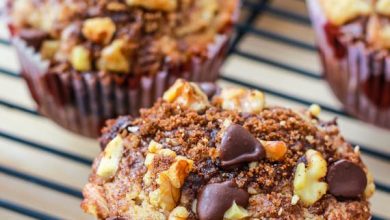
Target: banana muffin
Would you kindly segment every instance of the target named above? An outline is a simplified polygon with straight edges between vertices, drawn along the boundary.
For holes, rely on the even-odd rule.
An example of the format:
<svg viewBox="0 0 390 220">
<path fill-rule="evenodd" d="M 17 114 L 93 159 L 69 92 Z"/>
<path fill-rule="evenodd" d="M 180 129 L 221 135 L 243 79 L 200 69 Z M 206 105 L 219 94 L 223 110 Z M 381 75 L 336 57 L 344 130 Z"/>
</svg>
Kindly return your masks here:
<svg viewBox="0 0 390 220">
<path fill-rule="evenodd" d="M 212 82 L 217 79 L 220 67 L 228 48 L 234 21 L 238 18 L 239 0 L 14 0 L 8 0 L 9 25 L 22 67 L 24 76 L 41 113 L 67 128 L 83 135 L 96 137 L 105 120 L 126 114 L 137 115 L 141 107 L 150 107 L 178 77 L 199 82 Z"/>
<path fill-rule="evenodd" d="M 339 132 L 336 120 L 326 122 L 319 119 L 320 109 L 316 104 L 304 111 L 296 111 L 286 108 L 266 105 L 264 94 L 258 91 L 233 88 L 223 88 L 209 100 L 200 87 L 193 83 L 178 80 L 152 108 L 142 110 L 140 118 L 124 117 L 108 122 L 101 140 L 103 152 L 95 159 L 89 181 L 83 191 L 82 209 L 100 219 L 156 219 L 183 220 L 187 219 L 214 220 L 231 219 L 371 219 L 369 199 L 375 190 L 372 176 L 362 161 L 358 148 L 354 148 L 343 139 Z"/>
<path fill-rule="evenodd" d="M 363 120 L 385 128 L 390 128 L 390 58 L 389 54 L 390 44 L 390 0 L 307 0 L 309 12 L 316 35 L 319 50 L 325 76 L 331 88 L 349 113 Z"/>
</svg>

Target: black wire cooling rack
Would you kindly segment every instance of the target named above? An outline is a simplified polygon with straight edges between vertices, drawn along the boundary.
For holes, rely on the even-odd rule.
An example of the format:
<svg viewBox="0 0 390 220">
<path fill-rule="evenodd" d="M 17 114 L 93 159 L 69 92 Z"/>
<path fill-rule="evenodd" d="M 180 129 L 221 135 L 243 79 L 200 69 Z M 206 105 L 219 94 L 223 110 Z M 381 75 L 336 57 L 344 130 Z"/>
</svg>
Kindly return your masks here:
<svg viewBox="0 0 390 220">
<path fill-rule="evenodd" d="M 275 6 L 271 0 L 247 0 L 243 2 L 243 12 L 240 21 L 236 26 L 236 34 L 229 51 L 229 59 L 232 57 L 239 57 L 249 61 L 270 66 L 300 77 L 306 80 L 322 81 L 321 75 L 317 72 L 283 62 L 258 54 L 254 54 L 240 48 L 239 46 L 247 35 L 251 35 L 259 38 L 268 40 L 305 51 L 312 52 L 315 57 L 316 48 L 312 43 L 301 40 L 275 32 L 260 28 L 254 24 L 265 14 L 268 14 L 279 19 L 298 24 L 306 27 L 310 26 L 310 22 L 307 16 L 296 11 L 288 7 L 280 7 L 280 0 L 278 6 Z M 7 125 L 2 125 L 0 131 L 0 140 L 4 140 L 22 145 L 26 147 L 70 161 L 88 167 L 92 164 L 92 158 L 54 147 L 31 138 L 24 138 L 24 136 L 6 130 Z M 58 192 L 81 200 L 82 197 L 80 189 L 19 170 L 0 162 L 0 173 L 4 174 L 8 176 Z M 300 105 L 307 106 L 313 103 L 313 100 L 302 97 L 257 83 L 235 77 L 225 74 L 223 69 L 219 82 L 232 84 L 261 90 L 273 97 Z M 59 217 L 52 213 L 34 209 L 14 201 L 7 199 L 3 199 L 0 194 L 0 208 L 8 210 L 24 216 L 40 219 L 60 219 L 65 217 Z M 390 157 L 389 152 L 386 148 L 380 147 L 375 147 L 375 141 L 374 139 L 371 147 L 353 140 L 353 144 L 359 145 L 362 153 L 379 164 L 386 165 L 379 168 L 389 168 Z M 41 117 L 34 109 L 21 105 L 16 101 L 0 98 L 0 107 L 19 112 L 34 117 Z M 343 118 L 347 121 L 356 121 L 354 118 L 346 113 L 339 107 L 323 103 L 319 100 L 323 110 L 329 113 Z M 389 176 L 385 176 L 377 179 L 376 183 L 377 189 L 384 197 L 388 201 L 390 191 L 390 187 L 387 181 Z M 6 77 L 20 79 L 19 73 L 5 66 L 0 66 L 0 74 Z M 8 39 L 0 38 L 0 49 L 11 47 Z M 383 213 L 374 213 L 373 219 L 381 219 L 390 218 L 390 215 L 383 216 Z M 0 146 L 0 153 L 7 150 L 7 146 Z M 287 2 L 300 0 L 284 0 Z M 6 57 L 1 57 L 0 59 L 6 59 Z M 297 59 L 295 56 L 290 59 Z M 387 204 L 380 204 L 386 207 Z M 356 122 L 360 126 L 360 122 Z M 389 138 L 390 133 L 387 133 Z M 390 139 L 387 139 L 389 144 Z"/>
</svg>

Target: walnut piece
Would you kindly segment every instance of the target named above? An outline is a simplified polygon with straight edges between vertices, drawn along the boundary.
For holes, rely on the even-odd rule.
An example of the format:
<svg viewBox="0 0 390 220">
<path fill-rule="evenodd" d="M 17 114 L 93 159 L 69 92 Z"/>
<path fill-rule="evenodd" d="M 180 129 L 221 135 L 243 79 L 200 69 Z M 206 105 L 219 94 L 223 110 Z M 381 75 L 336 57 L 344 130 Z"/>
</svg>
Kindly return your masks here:
<svg viewBox="0 0 390 220">
<path fill-rule="evenodd" d="M 47 40 L 43 42 L 40 51 L 41 57 L 44 59 L 52 59 L 60 47 L 60 42 L 56 40 Z"/>
<path fill-rule="evenodd" d="M 374 179 L 370 171 L 365 172 L 367 173 L 367 185 L 365 189 L 364 194 L 365 198 L 367 198 L 367 199 L 371 197 L 374 193 L 376 188 L 374 183 Z"/>
<path fill-rule="evenodd" d="M 245 218 L 249 217 L 249 215 L 248 211 L 244 208 L 240 206 L 237 205 L 236 202 L 233 202 L 232 206 L 226 211 L 224 215 L 224 219 L 231 220 L 236 220 L 245 219 Z"/>
<path fill-rule="evenodd" d="M 261 141 L 261 142 L 265 149 L 266 153 L 266 158 L 272 161 L 277 161 L 282 160 L 287 151 L 287 146 L 285 142 L 281 141 Z"/>
<path fill-rule="evenodd" d="M 367 40 L 373 47 L 378 48 L 390 48 L 390 25 L 386 24 L 382 24 L 378 16 L 371 16 L 368 22 L 367 27 Z"/>
<path fill-rule="evenodd" d="M 130 69 L 130 65 L 129 60 L 124 53 L 124 50 L 125 44 L 124 40 L 116 40 L 102 50 L 100 59 L 98 61 L 97 65 L 100 70 L 128 73 Z"/>
<path fill-rule="evenodd" d="M 390 0 L 378 0 L 376 3 L 375 8 L 376 12 L 377 12 L 382 15 L 389 16 L 390 16 Z"/>
<path fill-rule="evenodd" d="M 103 156 L 98 167 L 97 171 L 97 175 L 107 179 L 113 177 L 117 171 L 118 169 L 120 160 L 121 160 L 124 148 L 123 141 L 119 134 L 112 140 L 111 140 L 105 149 L 103 153 Z"/>
<path fill-rule="evenodd" d="M 326 193 L 327 189 L 327 183 L 319 181 L 327 174 L 327 162 L 325 161 L 320 153 L 314 150 L 308 150 L 305 155 L 307 162 L 307 168 L 304 162 L 298 164 L 295 172 L 294 181 L 294 195 L 298 196 L 300 201 L 306 206 L 310 206 L 320 199 Z"/>
<path fill-rule="evenodd" d="M 83 24 L 82 31 L 83 35 L 88 39 L 96 43 L 103 44 L 108 44 L 111 40 L 116 30 L 116 27 L 114 23 L 111 19 L 112 18 L 104 17 L 101 18 L 99 17 L 95 18 L 92 18 L 85 20 Z"/>
<path fill-rule="evenodd" d="M 72 50 L 70 56 L 70 63 L 71 63 L 73 68 L 79 71 L 87 71 L 91 70 L 91 56 L 90 51 L 86 48 L 82 46 L 75 46 Z"/>
<path fill-rule="evenodd" d="M 168 220 L 186 220 L 188 218 L 189 214 L 189 213 L 186 208 L 182 206 L 177 206 L 179 207 L 174 208 L 171 212 L 169 216 Z"/>
<path fill-rule="evenodd" d="M 328 19 L 335 25 L 341 25 L 360 16 L 369 15 L 372 11 L 372 6 L 370 2 L 366 0 L 320 0 L 323 6 Z"/>
<path fill-rule="evenodd" d="M 321 107 L 317 104 L 313 104 L 309 107 L 308 111 L 309 109 L 309 112 L 312 116 L 319 117 L 319 116 L 321 112 Z"/>
<path fill-rule="evenodd" d="M 167 157 L 175 160 L 171 165 L 170 165 L 168 169 L 160 172 L 157 175 L 156 183 L 158 184 L 158 188 L 153 191 L 149 194 L 149 200 L 152 205 L 158 208 L 162 208 L 163 210 L 170 211 L 174 209 L 176 205 L 180 198 L 180 189 L 184 183 L 185 179 L 191 171 L 193 167 L 193 161 L 188 159 L 183 156 L 177 156 L 175 152 L 169 149 L 163 149 L 162 145 L 154 141 L 151 141 L 148 147 L 148 152 L 145 159 L 145 166 L 147 167 L 147 171 L 143 179 L 145 186 L 151 186 L 153 179 L 152 175 L 156 175 L 154 171 L 153 162 L 158 154 L 160 158 L 161 157 Z"/>
<path fill-rule="evenodd" d="M 228 110 L 235 110 L 240 112 L 249 113 L 255 114 L 260 112 L 265 106 L 265 98 L 263 93 L 257 90 L 251 90 L 239 88 L 228 88 L 222 90 L 220 97 L 222 104 L 222 108 Z"/>
<path fill-rule="evenodd" d="M 175 103 L 191 108 L 196 111 L 201 111 L 205 109 L 209 106 L 209 102 L 207 96 L 202 91 L 199 87 L 199 86 L 194 83 L 184 81 L 180 79 L 175 82 L 173 86 L 172 86 L 164 93 L 163 98 L 166 101 L 171 103 Z"/>
<path fill-rule="evenodd" d="M 147 9 L 154 10 L 173 11 L 177 8 L 177 0 L 126 0 L 126 3 L 130 6 L 139 6 L 143 7 Z"/>
</svg>

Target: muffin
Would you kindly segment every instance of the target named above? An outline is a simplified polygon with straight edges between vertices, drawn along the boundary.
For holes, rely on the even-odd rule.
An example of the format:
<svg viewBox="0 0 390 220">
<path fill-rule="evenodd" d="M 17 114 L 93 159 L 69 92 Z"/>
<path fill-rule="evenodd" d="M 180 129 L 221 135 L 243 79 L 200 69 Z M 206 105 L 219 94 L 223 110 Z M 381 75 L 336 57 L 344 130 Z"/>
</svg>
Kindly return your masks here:
<svg viewBox="0 0 390 220">
<path fill-rule="evenodd" d="M 389 55 L 390 43 L 390 26 L 389 22 L 390 10 L 390 1 L 386 0 L 345 0 L 341 1 L 335 0 L 307 0 L 308 6 L 312 21 L 316 34 L 318 46 L 325 76 L 334 92 L 349 113 L 361 119 L 375 124 L 382 127 L 390 128 L 390 72 L 389 65 L 390 59 Z"/>
<path fill-rule="evenodd" d="M 150 107 L 178 77 L 198 82 L 212 82 L 216 80 L 219 68 L 227 51 L 234 23 L 236 19 L 240 0 L 87 0 L 71 0 L 63 1 L 41 0 L 17 0 L 8 2 L 9 27 L 13 37 L 12 41 L 16 49 L 21 62 L 23 73 L 33 97 L 37 104 L 39 112 L 66 128 L 83 135 L 94 137 L 98 136 L 101 127 L 106 119 L 128 114 L 137 115 L 141 107 Z"/>
<path fill-rule="evenodd" d="M 204 93 L 196 84 L 178 80 L 151 108 L 141 110 L 141 115 L 137 118 L 126 116 L 108 122 L 100 141 L 104 151 L 95 159 L 89 181 L 83 189 L 84 200 L 81 205 L 82 209 L 100 219 L 162 219 L 177 220 L 194 219 L 207 220 L 242 219 L 370 219 L 369 199 L 375 189 L 372 177 L 362 161 L 358 148 L 354 148 L 340 135 L 336 120 L 326 121 L 319 120 L 320 108 L 315 104 L 308 110 L 296 111 L 286 108 L 266 105 L 264 95 L 260 91 L 231 88 L 223 89 L 209 101 Z"/>
</svg>

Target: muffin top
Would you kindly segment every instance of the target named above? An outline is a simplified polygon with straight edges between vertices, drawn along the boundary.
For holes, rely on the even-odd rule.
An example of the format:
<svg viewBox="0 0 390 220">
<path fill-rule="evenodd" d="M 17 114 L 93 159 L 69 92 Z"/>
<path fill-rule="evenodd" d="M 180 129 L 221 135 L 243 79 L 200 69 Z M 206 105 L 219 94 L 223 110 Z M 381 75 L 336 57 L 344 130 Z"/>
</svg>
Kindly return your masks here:
<svg viewBox="0 0 390 220">
<path fill-rule="evenodd" d="M 389 22 L 390 14 L 390 0 L 318 0 L 320 3 L 331 25 L 342 28 L 332 31 L 335 32 L 340 32 L 344 41 L 352 42 L 361 41 L 371 48 L 378 50 L 379 49 L 390 49 L 390 26 Z"/>
<path fill-rule="evenodd" d="M 177 220 L 192 219 L 208 220 L 231 219 L 323 219 L 370 219 L 370 212 L 368 199 L 374 192 L 375 188 L 372 177 L 361 160 L 359 150 L 346 142 L 340 134 L 335 120 L 325 122 L 318 119 L 320 108 L 314 104 L 310 109 L 301 112 L 281 107 L 266 106 L 263 93 L 258 91 L 233 88 L 223 89 L 213 96 L 209 91 L 219 91 L 180 80 L 178 80 L 151 109 L 142 109 L 140 118 L 123 117 L 108 122 L 101 140 L 103 151 L 94 161 L 92 173 L 83 191 L 84 199 L 81 208 L 101 219 L 173 219 Z M 211 102 L 201 88 L 207 89 L 207 93 L 213 97 Z"/>
<path fill-rule="evenodd" d="M 224 35 L 230 31 L 238 4 L 238 0 L 17 0 L 9 2 L 9 12 L 11 24 L 14 34 L 20 37 L 40 52 L 41 56 L 63 72 L 70 70 L 78 72 L 95 72 L 102 71 L 106 72 L 138 75 L 143 74 L 155 74 L 164 66 L 184 65 L 194 56 L 202 58 L 207 56 L 207 47 L 216 40 L 217 36 Z"/>
</svg>

